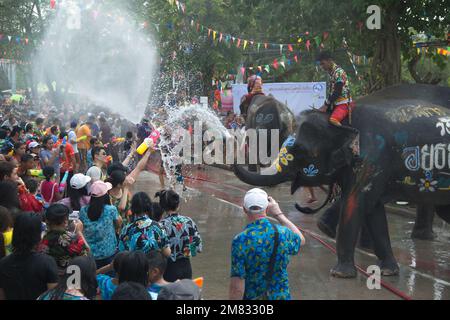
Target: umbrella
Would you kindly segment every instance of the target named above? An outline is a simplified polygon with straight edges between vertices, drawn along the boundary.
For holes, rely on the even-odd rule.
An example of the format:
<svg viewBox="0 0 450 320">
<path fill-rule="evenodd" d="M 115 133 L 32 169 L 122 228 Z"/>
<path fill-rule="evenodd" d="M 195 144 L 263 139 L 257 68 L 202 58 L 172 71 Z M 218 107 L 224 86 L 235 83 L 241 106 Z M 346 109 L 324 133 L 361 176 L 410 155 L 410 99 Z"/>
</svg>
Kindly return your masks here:
<svg viewBox="0 0 450 320">
<path fill-rule="evenodd" d="M 19 102 L 23 99 L 25 98 L 22 95 L 16 94 L 12 96 L 11 96 L 10 100 L 14 102 Z"/>
</svg>

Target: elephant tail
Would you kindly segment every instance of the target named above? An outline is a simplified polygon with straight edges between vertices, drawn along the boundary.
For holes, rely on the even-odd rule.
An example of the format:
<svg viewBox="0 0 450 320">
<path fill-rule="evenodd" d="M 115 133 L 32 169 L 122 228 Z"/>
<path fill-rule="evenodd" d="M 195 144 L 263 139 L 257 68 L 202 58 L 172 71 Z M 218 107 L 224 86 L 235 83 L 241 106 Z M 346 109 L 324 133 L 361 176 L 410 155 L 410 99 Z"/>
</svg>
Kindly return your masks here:
<svg viewBox="0 0 450 320">
<path fill-rule="evenodd" d="M 309 207 L 302 207 L 297 203 L 295 203 L 295 208 L 300 212 L 306 214 L 314 214 L 318 212 L 324 208 L 331 200 L 333 195 L 333 185 L 329 185 L 329 190 L 328 195 L 326 199 L 323 204 L 319 207 L 315 209 L 313 209 Z"/>
</svg>

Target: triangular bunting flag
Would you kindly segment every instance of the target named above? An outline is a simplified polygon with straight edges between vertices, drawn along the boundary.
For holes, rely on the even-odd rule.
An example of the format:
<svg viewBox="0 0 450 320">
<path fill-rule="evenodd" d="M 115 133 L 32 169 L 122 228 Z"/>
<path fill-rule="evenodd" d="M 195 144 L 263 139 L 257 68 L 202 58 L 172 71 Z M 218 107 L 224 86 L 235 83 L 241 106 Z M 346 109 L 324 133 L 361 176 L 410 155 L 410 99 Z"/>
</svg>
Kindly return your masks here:
<svg viewBox="0 0 450 320">
<path fill-rule="evenodd" d="M 317 46 L 320 46 L 321 41 L 319 36 L 317 36 L 313 39 L 315 39 Z"/>
<path fill-rule="evenodd" d="M 268 43 L 264 43 L 265 50 L 266 49 L 268 48 Z"/>
<path fill-rule="evenodd" d="M 248 42 L 247 40 L 244 40 L 244 44 L 243 49 L 245 50 L 247 46 Z"/>
<path fill-rule="evenodd" d="M 269 65 L 265 65 L 264 71 L 265 69 L 267 73 L 270 73 L 270 66 Z"/>
<path fill-rule="evenodd" d="M 222 42 L 223 36 L 222 32 L 221 34 L 220 32 L 219 42 Z"/>
<path fill-rule="evenodd" d="M 258 53 L 260 50 L 261 43 L 258 43 L 257 46 Z"/>
<path fill-rule="evenodd" d="M 293 48 L 291 44 L 288 44 L 288 50 L 291 52 L 293 52 Z"/>
<path fill-rule="evenodd" d="M 275 69 L 279 69 L 277 68 L 279 67 L 277 59 L 274 59 L 273 64 L 272 64 Z"/>
<path fill-rule="evenodd" d="M 329 32 L 323 32 L 323 39 L 324 41 L 327 40 L 328 36 L 329 36 Z"/>
<path fill-rule="evenodd" d="M 242 39 L 238 38 L 237 46 L 239 49 L 241 41 L 241 40 Z"/>
<path fill-rule="evenodd" d="M 8 36 L 9 42 L 11 42 L 12 36 Z"/>
<path fill-rule="evenodd" d="M 310 49 L 310 44 L 311 46 L 310 41 L 311 40 L 307 40 L 306 43 L 306 47 L 309 52 Z"/>
<path fill-rule="evenodd" d="M 298 57 L 296 54 L 294 57 L 295 62 L 298 63 Z"/>
<path fill-rule="evenodd" d="M 56 0 L 50 0 L 50 7 L 51 9 L 55 9 L 56 5 Z"/>
<path fill-rule="evenodd" d="M 280 44 L 280 55 L 283 51 L 283 44 Z"/>
<path fill-rule="evenodd" d="M 215 42 L 216 39 L 217 31 L 213 31 L 213 39 Z"/>
</svg>

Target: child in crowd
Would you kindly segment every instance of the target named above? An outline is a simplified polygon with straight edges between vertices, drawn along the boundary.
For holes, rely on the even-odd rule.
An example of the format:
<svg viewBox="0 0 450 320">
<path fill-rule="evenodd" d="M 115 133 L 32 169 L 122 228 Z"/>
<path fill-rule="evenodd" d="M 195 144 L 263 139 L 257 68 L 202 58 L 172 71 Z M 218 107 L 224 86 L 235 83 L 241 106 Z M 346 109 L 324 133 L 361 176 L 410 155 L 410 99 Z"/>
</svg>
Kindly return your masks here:
<svg viewBox="0 0 450 320">
<path fill-rule="evenodd" d="M 170 283 L 165 281 L 163 277 L 167 266 L 167 258 L 158 250 L 152 250 L 146 255 L 149 261 L 150 269 L 149 274 L 149 278 L 150 284 L 149 291 L 152 295 L 152 298 L 156 299 L 162 287 Z"/>
<path fill-rule="evenodd" d="M 59 184 L 55 180 L 55 171 L 53 167 L 48 166 L 43 168 L 43 174 L 46 180 L 42 182 L 40 186 L 41 194 L 44 201 L 44 208 L 48 208 L 52 204 L 58 202 L 62 197 L 62 192 L 59 192 Z"/>
<path fill-rule="evenodd" d="M 104 267 L 97 270 L 97 281 L 101 300 L 110 300 L 114 292 L 119 284 L 120 271 L 121 263 L 128 253 L 128 251 L 124 251 L 118 253 L 114 258 L 112 263 Z M 114 277 L 110 276 L 111 271 L 116 274 Z"/>
</svg>

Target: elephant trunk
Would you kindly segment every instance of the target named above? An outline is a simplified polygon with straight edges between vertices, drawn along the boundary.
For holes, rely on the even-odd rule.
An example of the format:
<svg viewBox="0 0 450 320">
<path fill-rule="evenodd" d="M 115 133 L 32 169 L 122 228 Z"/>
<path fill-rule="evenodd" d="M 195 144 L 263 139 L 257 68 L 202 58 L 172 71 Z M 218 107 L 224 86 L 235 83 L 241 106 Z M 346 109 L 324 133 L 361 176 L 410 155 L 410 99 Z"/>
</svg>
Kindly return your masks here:
<svg viewBox="0 0 450 320">
<path fill-rule="evenodd" d="M 266 187 L 275 186 L 284 182 L 291 180 L 291 177 L 286 173 L 279 173 L 274 163 L 271 167 L 262 169 L 260 173 L 254 173 L 247 170 L 241 165 L 237 165 L 233 166 L 233 170 L 236 176 L 242 181 L 248 184 L 255 186 L 262 186 Z"/>
</svg>

